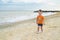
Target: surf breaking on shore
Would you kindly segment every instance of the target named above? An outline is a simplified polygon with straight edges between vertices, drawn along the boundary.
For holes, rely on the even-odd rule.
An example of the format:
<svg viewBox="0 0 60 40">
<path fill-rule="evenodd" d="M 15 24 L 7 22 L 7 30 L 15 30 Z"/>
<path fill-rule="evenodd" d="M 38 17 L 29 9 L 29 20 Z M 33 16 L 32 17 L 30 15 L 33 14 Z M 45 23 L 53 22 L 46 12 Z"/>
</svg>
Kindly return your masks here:
<svg viewBox="0 0 60 40">
<path fill-rule="evenodd" d="M 29 12 L 25 11 L 15 11 L 17 12 L 13 11 L 1 11 L 0 14 L 1 12 L 0 19 L 0 25 L 2 25 L 12 23 L 23 21 L 31 19 L 36 18 L 36 17 L 38 14 L 37 13 L 33 13 L 33 11 L 27 11 Z M 44 16 L 47 16 L 55 14 L 56 13 L 43 13 Z"/>
</svg>

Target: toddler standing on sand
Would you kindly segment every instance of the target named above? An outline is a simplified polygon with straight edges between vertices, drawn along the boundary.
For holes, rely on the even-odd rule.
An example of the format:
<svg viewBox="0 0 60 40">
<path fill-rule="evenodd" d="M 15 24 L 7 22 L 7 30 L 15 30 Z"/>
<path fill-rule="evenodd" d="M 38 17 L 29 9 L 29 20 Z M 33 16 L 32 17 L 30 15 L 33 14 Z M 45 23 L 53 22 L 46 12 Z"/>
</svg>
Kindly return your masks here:
<svg viewBox="0 0 60 40">
<path fill-rule="evenodd" d="M 40 10 L 38 11 L 38 15 L 36 21 L 36 22 L 38 26 L 37 31 L 39 32 L 43 32 L 43 28 L 44 20 L 44 16 L 42 16 L 42 10 Z"/>
</svg>

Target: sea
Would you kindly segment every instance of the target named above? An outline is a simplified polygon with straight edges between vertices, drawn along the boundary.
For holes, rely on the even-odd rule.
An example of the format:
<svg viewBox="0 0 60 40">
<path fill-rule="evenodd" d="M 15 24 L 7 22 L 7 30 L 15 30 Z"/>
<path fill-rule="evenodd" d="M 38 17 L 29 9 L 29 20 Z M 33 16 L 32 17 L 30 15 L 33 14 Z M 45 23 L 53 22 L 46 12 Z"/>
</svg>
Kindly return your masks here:
<svg viewBox="0 0 60 40">
<path fill-rule="evenodd" d="M 0 25 L 6 24 L 7 23 L 11 23 L 23 21 L 30 19 L 37 18 L 35 17 L 39 14 L 37 13 L 36 13 L 32 10 L 0 10 Z M 56 13 L 52 13 L 50 12 L 49 13 L 45 13 L 41 14 L 44 16 L 48 16 Z"/>
</svg>

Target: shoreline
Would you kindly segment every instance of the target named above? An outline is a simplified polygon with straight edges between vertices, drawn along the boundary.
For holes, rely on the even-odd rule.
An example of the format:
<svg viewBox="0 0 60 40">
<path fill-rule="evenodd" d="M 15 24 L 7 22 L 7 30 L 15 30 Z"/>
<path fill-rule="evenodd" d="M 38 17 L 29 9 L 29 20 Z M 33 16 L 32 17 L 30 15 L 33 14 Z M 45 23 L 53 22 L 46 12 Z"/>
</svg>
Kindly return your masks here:
<svg viewBox="0 0 60 40">
<path fill-rule="evenodd" d="M 11 23 L 7 22 L 1 25 L 0 26 L 0 30 L 2 28 L 3 30 L 3 27 L 14 26 L 12 25 L 24 23 L 29 21 L 33 20 L 33 21 L 37 19 L 35 18 L 33 18 L 31 19 L 21 21 L 13 22 Z M 59 17 L 59 14 L 57 12 L 56 14 L 52 14 L 52 15 L 45 16 L 46 19 L 49 19 L 53 17 L 54 19 L 54 17 L 58 15 Z M 55 16 L 53 16 L 53 15 L 54 15 Z"/>
</svg>

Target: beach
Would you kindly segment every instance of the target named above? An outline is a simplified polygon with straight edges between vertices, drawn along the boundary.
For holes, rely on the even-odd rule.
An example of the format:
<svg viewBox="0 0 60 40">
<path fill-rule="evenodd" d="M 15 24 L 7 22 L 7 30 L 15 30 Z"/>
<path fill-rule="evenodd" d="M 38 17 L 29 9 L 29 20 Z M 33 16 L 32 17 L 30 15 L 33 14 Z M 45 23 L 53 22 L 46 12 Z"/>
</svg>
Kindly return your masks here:
<svg viewBox="0 0 60 40">
<path fill-rule="evenodd" d="M 45 17 L 45 25 L 43 25 L 43 32 L 40 33 L 38 34 L 37 34 L 37 24 L 36 24 L 36 19 L 35 18 L 34 19 L 26 20 L 21 22 L 17 22 L 12 24 L 8 24 L 8 25 L 5 24 L 5 25 L 1 26 L 1 27 L 4 27 L 4 28 L 0 29 L 0 40 L 60 40 L 60 13 L 57 13 L 53 15 L 47 16 Z M 6 26 L 4 27 L 4 26 Z M 6 28 L 5 28 L 6 27 Z"/>
</svg>

